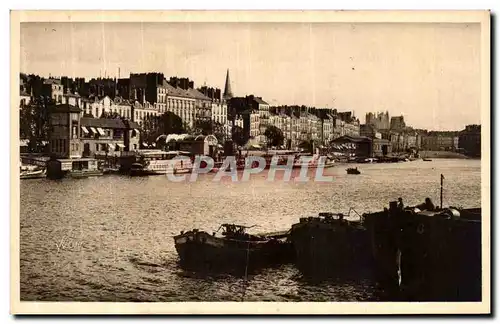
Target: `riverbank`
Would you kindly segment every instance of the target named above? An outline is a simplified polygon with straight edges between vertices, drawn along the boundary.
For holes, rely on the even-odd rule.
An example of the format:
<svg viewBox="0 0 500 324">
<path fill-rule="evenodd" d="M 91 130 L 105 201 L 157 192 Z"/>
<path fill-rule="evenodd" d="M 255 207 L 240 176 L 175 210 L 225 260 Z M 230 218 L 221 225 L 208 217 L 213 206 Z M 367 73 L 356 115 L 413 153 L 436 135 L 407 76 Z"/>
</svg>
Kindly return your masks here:
<svg viewBox="0 0 500 324">
<path fill-rule="evenodd" d="M 455 152 L 447 151 L 420 151 L 419 153 L 421 158 L 437 158 L 458 159 L 471 159 L 471 158 L 463 154 Z"/>
</svg>

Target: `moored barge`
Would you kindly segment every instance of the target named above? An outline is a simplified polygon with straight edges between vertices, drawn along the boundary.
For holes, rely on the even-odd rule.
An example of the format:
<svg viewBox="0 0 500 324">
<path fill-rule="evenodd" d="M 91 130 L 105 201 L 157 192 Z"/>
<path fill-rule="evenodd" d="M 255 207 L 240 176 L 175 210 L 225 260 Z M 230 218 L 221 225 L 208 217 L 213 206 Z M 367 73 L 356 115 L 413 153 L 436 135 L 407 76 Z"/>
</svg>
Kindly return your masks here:
<svg viewBox="0 0 500 324">
<path fill-rule="evenodd" d="M 391 202 L 390 208 L 378 213 L 364 214 L 365 225 L 370 233 L 373 254 L 379 281 L 384 286 L 398 291 L 399 297 L 404 300 L 419 301 L 481 301 L 482 278 L 481 241 L 481 208 L 460 209 L 452 207 L 441 209 L 423 211 L 415 207 L 398 208 L 397 202 Z"/>
<path fill-rule="evenodd" d="M 239 272 L 243 273 L 250 270 L 254 270 L 263 266 L 286 262 L 290 261 L 293 256 L 293 250 L 290 243 L 287 238 L 287 232 L 283 232 L 264 234 L 258 234 L 254 235 L 246 233 L 247 227 L 239 225 L 229 224 L 222 224 L 220 229 L 223 229 L 222 235 L 218 236 L 215 231 L 213 235 L 196 229 L 174 236 L 175 246 L 180 259 L 180 265 L 186 268 L 192 268 L 210 271 L 227 270 Z"/>
<path fill-rule="evenodd" d="M 296 252 L 296 263 L 298 268 L 306 277 L 317 278 L 321 279 L 326 278 L 337 277 L 348 278 L 352 276 L 365 275 L 372 261 L 370 250 L 369 234 L 364 227 L 361 220 L 348 220 L 344 214 L 324 213 L 320 213 L 318 217 L 301 218 L 299 223 L 292 225 L 290 236 L 293 245 Z"/>
</svg>

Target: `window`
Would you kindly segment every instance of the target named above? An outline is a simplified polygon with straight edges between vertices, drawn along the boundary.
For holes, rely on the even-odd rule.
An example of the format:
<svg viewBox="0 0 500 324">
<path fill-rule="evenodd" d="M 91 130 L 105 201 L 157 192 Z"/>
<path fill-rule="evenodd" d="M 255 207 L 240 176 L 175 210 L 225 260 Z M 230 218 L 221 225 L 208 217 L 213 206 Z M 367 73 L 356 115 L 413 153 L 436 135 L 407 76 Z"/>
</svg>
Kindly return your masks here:
<svg viewBox="0 0 500 324">
<path fill-rule="evenodd" d="M 99 151 L 99 144 L 95 144 L 96 151 Z"/>
<path fill-rule="evenodd" d="M 133 144 L 133 149 L 136 150 L 137 148 L 137 144 Z"/>
</svg>

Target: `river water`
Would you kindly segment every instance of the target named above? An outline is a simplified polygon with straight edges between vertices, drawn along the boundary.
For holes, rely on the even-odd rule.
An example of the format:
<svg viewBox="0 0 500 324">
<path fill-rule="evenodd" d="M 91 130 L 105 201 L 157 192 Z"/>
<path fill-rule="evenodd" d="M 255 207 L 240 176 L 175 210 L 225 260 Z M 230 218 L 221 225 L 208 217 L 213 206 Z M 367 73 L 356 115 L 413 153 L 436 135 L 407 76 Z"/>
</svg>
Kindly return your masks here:
<svg viewBox="0 0 500 324">
<path fill-rule="evenodd" d="M 231 182 L 230 178 L 223 178 L 223 182 L 213 182 L 214 174 L 199 175 L 196 182 L 173 182 L 162 176 L 136 178 L 113 176 L 55 181 L 43 179 L 20 181 L 20 282 L 21 300 L 74 301 L 364 301 L 378 299 L 373 283 L 369 281 L 312 283 L 305 280 L 292 264 L 263 270 L 244 278 L 224 274 L 202 275 L 180 269 L 172 237 L 181 231 L 196 228 L 212 233 L 224 222 L 258 226 L 252 229 L 257 232 L 289 229 L 302 216 L 313 216 L 322 211 L 347 212 L 352 206 L 358 213 L 381 210 L 400 196 L 408 206 L 420 203 L 428 196 L 439 205 L 440 173 L 445 175 L 444 206 L 480 207 L 481 173 L 479 160 L 435 159 L 431 162 L 418 161 L 388 164 L 359 164 L 361 175 L 347 175 L 345 169 L 350 165 L 340 165 L 325 170 L 324 175 L 332 175 L 333 180 L 329 182 L 282 182 L 279 171 L 274 182 L 267 181 L 267 173 L 252 175 L 249 182 Z"/>
</svg>

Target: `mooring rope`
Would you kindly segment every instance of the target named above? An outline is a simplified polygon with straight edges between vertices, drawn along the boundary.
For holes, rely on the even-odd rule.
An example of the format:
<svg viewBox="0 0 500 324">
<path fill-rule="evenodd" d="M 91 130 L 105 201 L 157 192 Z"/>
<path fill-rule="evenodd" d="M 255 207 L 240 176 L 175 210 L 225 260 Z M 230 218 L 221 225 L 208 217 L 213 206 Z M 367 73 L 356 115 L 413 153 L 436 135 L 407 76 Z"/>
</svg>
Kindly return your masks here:
<svg viewBox="0 0 500 324">
<path fill-rule="evenodd" d="M 243 302 L 246 292 L 247 284 L 248 270 L 249 260 L 250 242 L 248 242 L 247 249 L 246 264 L 245 269 L 245 273 L 243 289 L 242 300 Z"/>
</svg>

